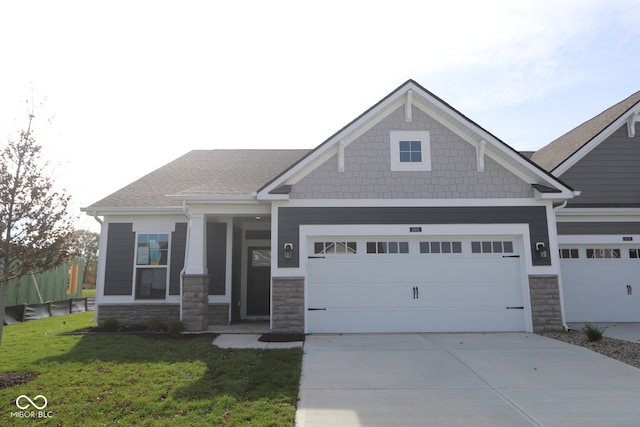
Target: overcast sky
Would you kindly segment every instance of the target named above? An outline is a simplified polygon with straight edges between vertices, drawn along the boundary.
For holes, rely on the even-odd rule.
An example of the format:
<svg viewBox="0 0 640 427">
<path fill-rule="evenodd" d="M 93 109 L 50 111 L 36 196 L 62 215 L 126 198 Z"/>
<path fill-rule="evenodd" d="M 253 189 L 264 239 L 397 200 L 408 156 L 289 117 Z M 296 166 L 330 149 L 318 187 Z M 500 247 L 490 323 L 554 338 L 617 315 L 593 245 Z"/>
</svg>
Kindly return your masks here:
<svg viewBox="0 0 640 427">
<path fill-rule="evenodd" d="M 258 148 L 314 148 L 410 77 L 517 150 L 535 150 L 640 89 L 640 2 L 611 0 L 455 1 L 214 1 L 4 1 L 0 3 L 0 144 L 4 144 L 26 122 L 25 100 L 44 106 L 35 110 L 43 132 L 40 139 L 55 170 L 56 181 L 74 197 L 74 209 L 89 205 L 192 149 Z M 84 218 L 78 225 L 95 229 L 94 219 Z"/>
</svg>

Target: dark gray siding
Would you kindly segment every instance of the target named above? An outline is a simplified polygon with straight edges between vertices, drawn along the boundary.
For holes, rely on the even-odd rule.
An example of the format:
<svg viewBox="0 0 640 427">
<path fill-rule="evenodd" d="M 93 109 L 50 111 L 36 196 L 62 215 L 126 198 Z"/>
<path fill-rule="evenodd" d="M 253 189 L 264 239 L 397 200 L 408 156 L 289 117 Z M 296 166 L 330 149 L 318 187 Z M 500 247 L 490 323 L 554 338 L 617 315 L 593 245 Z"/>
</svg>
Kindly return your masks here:
<svg viewBox="0 0 640 427">
<path fill-rule="evenodd" d="M 135 242 L 135 234 L 132 230 L 132 223 L 110 223 L 108 226 L 107 247 L 105 271 L 104 295 L 132 295 Z"/>
<path fill-rule="evenodd" d="M 574 188 L 582 192 L 580 196 L 569 201 L 568 207 L 609 206 L 640 206 L 640 142 L 640 126 L 636 125 L 637 136 L 633 138 L 628 138 L 626 125 L 619 129 L 561 176 L 560 178 Z"/>
<path fill-rule="evenodd" d="M 171 258 L 170 263 L 170 272 L 169 295 L 180 295 L 180 274 L 185 264 L 186 243 L 187 229 L 187 223 L 176 223 L 174 232 L 172 233 L 170 254 Z"/>
<path fill-rule="evenodd" d="M 558 234 L 563 235 L 636 235 L 640 234 L 640 222 L 585 222 L 571 223 L 559 222 L 557 225 Z"/>
<path fill-rule="evenodd" d="M 227 223 L 207 223 L 207 267 L 210 278 L 209 287 L 209 295 L 225 295 L 226 268 L 226 254 L 227 232 Z"/>
<path fill-rule="evenodd" d="M 278 240 L 279 244 L 278 263 L 279 267 L 299 267 L 299 261 L 298 248 L 295 248 L 294 257 L 289 260 L 284 259 L 282 248 L 284 242 L 299 242 L 299 225 L 376 224 L 505 224 L 528 223 L 529 227 L 532 249 L 532 263 L 539 266 L 551 264 L 550 258 L 542 259 L 538 257 L 534 247 L 536 242 L 544 242 L 549 248 L 549 242 L 546 212 L 544 207 L 525 207 L 372 207 L 362 208 L 358 207 L 348 208 L 305 208 L 287 207 L 279 208 Z"/>
</svg>

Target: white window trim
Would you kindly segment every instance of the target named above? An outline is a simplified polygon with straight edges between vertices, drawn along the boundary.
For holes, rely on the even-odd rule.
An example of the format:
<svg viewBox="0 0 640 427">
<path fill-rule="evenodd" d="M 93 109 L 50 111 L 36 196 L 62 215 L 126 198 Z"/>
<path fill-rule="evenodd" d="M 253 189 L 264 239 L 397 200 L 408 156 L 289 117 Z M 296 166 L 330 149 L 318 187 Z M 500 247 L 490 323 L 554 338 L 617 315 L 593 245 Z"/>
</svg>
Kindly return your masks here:
<svg viewBox="0 0 640 427">
<path fill-rule="evenodd" d="M 135 302 L 144 302 L 148 301 L 165 302 L 168 300 L 170 283 L 170 264 L 172 240 L 172 232 L 168 232 L 164 231 L 160 232 L 156 231 L 156 232 L 141 231 L 135 233 L 135 243 L 134 264 L 132 297 Z M 167 265 L 138 265 L 138 239 L 141 234 L 168 234 L 167 261 Z M 138 268 L 148 268 L 159 269 L 163 268 L 166 269 L 165 290 L 165 294 L 164 298 L 137 298 L 137 276 Z"/>
<path fill-rule="evenodd" d="M 390 139 L 391 171 L 431 171 L 430 138 L 430 131 L 390 131 Z M 421 141 L 421 150 L 422 162 L 400 162 L 400 142 L 405 140 L 417 140 Z"/>
</svg>

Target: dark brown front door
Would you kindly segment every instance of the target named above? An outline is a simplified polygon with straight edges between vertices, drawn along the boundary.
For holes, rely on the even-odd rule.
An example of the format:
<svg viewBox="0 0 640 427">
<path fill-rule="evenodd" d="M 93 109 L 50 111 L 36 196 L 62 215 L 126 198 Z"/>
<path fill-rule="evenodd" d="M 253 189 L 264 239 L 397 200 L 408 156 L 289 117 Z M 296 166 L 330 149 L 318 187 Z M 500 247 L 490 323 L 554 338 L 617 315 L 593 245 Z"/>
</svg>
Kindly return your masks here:
<svg viewBox="0 0 640 427">
<path fill-rule="evenodd" d="M 249 247 L 247 282 L 247 316 L 268 316 L 270 313 L 270 272 L 271 256 L 269 247 Z"/>
</svg>

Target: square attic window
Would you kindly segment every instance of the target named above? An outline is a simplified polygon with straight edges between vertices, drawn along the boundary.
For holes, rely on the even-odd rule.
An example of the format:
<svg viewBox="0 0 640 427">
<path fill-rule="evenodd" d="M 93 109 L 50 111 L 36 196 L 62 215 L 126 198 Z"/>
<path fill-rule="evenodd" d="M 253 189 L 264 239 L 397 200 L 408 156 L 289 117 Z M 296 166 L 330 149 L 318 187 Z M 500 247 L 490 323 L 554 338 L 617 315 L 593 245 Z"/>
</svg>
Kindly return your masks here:
<svg viewBox="0 0 640 427">
<path fill-rule="evenodd" d="M 430 141 L 430 135 L 429 131 L 390 131 L 390 153 L 391 163 L 390 167 L 392 171 L 431 171 Z"/>
</svg>

